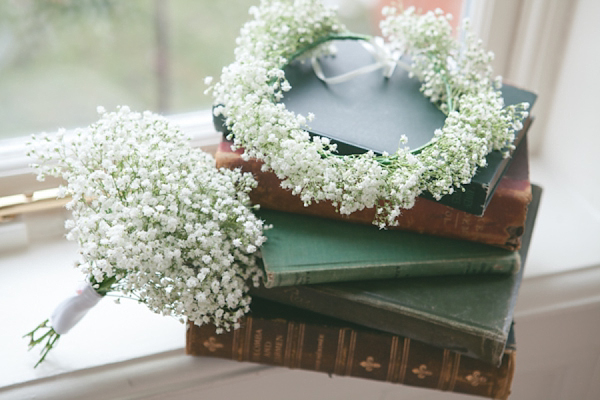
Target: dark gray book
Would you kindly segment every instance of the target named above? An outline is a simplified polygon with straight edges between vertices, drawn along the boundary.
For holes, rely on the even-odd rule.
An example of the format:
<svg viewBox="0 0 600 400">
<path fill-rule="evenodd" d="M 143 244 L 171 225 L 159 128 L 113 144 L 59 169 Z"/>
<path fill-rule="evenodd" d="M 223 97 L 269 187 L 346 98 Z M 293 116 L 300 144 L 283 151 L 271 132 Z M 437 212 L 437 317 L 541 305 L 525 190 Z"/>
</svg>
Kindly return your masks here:
<svg viewBox="0 0 600 400">
<path fill-rule="evenodd" d="M 408 146 L 412 149 L 419 148 L 430 141 L 436 129 L 443 127 L 446 116 L 420 92 L 421 83 L 415 78 L 409 78 L 406 71 L 398 67 L 389 79 L 384 78 L 381 70 L 361 75 L 343 83 L 329 85 L 317 78 L 309 61 L 295 61 L 285 69 L 286 77 L 293 88 L 285 94 L 283 101 L 287 109 L 306 116 L 310 111 L 316 116 L 306 129 L 310 134 L 327 137 L 337 144 L 339 154 L 354 154 L 372 150 L 377 153 L 387 152 L 391 154 L 397 151 L 402 134 L 408 137 Z M 503 157 L 500 151 L 493 151 L 487 157 L 488 166 L 479 168 L 471 183 L 465 186 L 465 192 L 459 191 L 441 198 L 440 203 L 477 215 L 483 215 L 497 185 L 512 159 Z M 336 56 L 322 57 L 321 64 L 325 76 L 336 76 L 373 63 L 375 58 L 357 41 L 337 41 L 338 52 Z M 505 84 L 501 90 L 506 105 L 528 102 L 532 107 L 536 99 L 536 94 Z M 514 143 L 517 147 L 527 131 L 525 126 L 516 136 Z M 224 131 L 223 121 L 216 119 L 215 125 L 218 130 Z M 427 192 L 422 197 L 433 199 Z"/>
</svg>

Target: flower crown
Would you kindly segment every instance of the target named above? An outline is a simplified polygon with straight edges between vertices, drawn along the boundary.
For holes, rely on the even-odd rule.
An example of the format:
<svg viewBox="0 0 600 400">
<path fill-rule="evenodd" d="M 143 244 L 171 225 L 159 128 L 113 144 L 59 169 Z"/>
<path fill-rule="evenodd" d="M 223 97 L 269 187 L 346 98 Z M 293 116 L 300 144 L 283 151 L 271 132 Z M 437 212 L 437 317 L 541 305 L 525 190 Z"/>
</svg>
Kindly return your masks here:
<svg viewBox="0 0 600 400">
<path fill-rule="evenodd" d="M 373 206 L 377 210 L 374 223 L 382 227 L 395 225 L 401 210 L 412 207 L 417 196 L 426 191 L 438 199 L 470 182 L 478 167 L 486 166 L 486 154 L 499 149 L 509 156 L 516 131 L 522 129 L 522 119 L 526 118 L 529 105 L 524 103 L 505 107 L 500 91 L 501 78 L 492 79 L 491 61 L 494 54 L 484 51 L 481 42 L 465 27 L 465 42 L 461 43 L 454 39 L 449 21 L 452 17 L 439 10 L 420 15 L 410 8 L 402 12 L 390 7 L 384 8 L 381 30 L 388 42 L 383 45 L 387 54 L 402 53 L 410 56 L 410 76 L 416 76 L 421 82 L 421 92 L 446 115 L 445 125 L 434 132 L 433 140 L 416 150 L 401 146 L 394 154 L 369 152 L 358 155 L 339 155 L 329 139 L 310 135 L 303 129 L 314 117 L 298 115 L 288 110 L 280 101 L 291 86 L 285 77 L 284 68 L 295 59 L 328 53 L 332 40 L 372 40 L 369 36 L 350 33 L 338 19 L 334 10 L 314 0 L 270 1 L 263 0 L 259 7 L 252 7 L 249 12 L 255 18 L 245 24 L 238 39 L 234 62 L 223 69 L 220 80 L 206 91 L 214 94 L 216 116 L 222 115 L 235 145 L 245 149 L 244 157 L 262 160 L 266 168 L 273 170 L 282 181 L 282 186 L 300 197 L 306 205 L 321 201 L 331 201 L 342 215 Z"/>
</svg>

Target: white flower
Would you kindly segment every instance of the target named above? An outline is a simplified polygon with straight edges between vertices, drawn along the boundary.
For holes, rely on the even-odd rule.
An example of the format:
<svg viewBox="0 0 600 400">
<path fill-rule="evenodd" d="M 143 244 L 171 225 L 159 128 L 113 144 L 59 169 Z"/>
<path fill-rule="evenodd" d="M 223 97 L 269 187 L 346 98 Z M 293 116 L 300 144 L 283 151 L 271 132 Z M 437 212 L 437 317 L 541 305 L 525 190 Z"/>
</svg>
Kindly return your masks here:
<svg viewBox="0 0 600 400">
<path fill-rule="evenodd" d="M 211 322 L 226 330 L 236 325 L 238 318 L 249 310 L 248 281 L 256 282 L 261 273 L 257 263 L 256 248 L 244 244 L 264 242 L 262 222 L 249 211 L 248 191 L 256 184 L 252 176 L 235 171 L 218 171 L 211 156 L 191 147 L 183 134 L 165 119 L 151 113 L 136 113 L 123 106 L 115 112 L 107 113 L 101 108 L 102 118 L 86 130 L 78 130 L 69 141 L 61 137 L 35 139 L 30 154 L 39 160 L 37 168 L 40 175 L 62 176 L 68 183 L 63 193 L 72 196 L 73 220 L 66 223 L 69 238 L 80 242 L 82 260 L 80 268 L 95 284 L 116 276 L 118 280 L 111 288 L 144 302 L 152 311 L 165 315 L 184 316 L 198 324 Z M 228 215 L 244 216 L 239 223 Z"/>
</svg>

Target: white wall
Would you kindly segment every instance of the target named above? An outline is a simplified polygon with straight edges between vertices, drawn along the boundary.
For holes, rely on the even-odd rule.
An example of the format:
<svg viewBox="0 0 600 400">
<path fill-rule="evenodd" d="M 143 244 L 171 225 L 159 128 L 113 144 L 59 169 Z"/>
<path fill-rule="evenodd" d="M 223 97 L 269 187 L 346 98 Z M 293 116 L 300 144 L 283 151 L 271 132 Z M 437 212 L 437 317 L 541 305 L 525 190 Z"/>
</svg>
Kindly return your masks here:
<svg viewBox="0 0 600 400">
<path fill-rule="evenodd" d="M 569 34 L 562 67 L 557 78 L 554 98 L 548 116 L 542 149 L 543 156 L 554 161 L 551 165 L 557 175 L 564 179 L 566 191 L 571 186 L 577 187 L 583 202 L 587 203 L 595 209 L 597 218 L 600 214 L 600 165 L 599 161 L 600 141 L 600 2 L 596 0 L 580 0 L 576 6 L 573 23 Z"/>
</svg>

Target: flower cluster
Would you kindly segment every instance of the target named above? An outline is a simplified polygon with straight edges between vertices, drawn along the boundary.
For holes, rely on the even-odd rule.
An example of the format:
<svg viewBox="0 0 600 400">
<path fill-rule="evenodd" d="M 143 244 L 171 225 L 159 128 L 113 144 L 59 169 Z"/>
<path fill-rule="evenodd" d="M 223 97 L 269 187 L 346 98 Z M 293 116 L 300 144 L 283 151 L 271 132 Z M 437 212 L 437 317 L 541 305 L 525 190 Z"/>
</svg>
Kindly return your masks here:
<svg viewBox="0 0 600 400">
<path fill-rule="evenodd" d="M 180 317 L 185 316 L 199 325 L 211 322 L 221 329 L 236 328 L 238 319 L 249 310 L 248 281 L 253 280 L 257 284 L 261 273 L 257 263 L 257 249 L 264 241 L 263 224 L 249 209 L 248 193 L 256 183 L 251 175 L 229 170 L 216 170 L 212 156 L 190 146 L 185 136 L 165 119 L 148 112 L 141 114 L 122 107 L 110 113 L 100 109 L 101 119 L 86 130 L 77 130 L 73 136 L 36 137 L 30 155 L 42 162 L 37 166 L 41 180 L 47 174 L 63 177 L 68 183 L 61 194 L 73 197 L 67 206 L 73 213 L 73 220 L 67 221 L 69 239 L 78 241 L 82 258 L 80 267 L 97 289 L 104 291 L 108 281 L 110 291 L 119 291 L 144 303 L 155 313 Z"/>
<path fill-rule="evenodd" d="M 417 16 L 411 8 L 400 14 L 393 8 L 385 8 L 386 20 L 382 22 L 382 31 L 389 41 L 390 52 L 400 50 L 412 58 L 411 69 L 422 82 L 422 92 L 447 115 L 445 126 L 435 133 L 433 140 L 423 148 L 412 151 L 401 146 L 396 153 L 378 156 L 374 154 L 339 156 L 326 138 L 311 138 L 304 129 L 308 118 L 289 111 L 279 101 L 291 87 L 285 78 L 284 67 L 295 58 L 326 47 L 330 41 L 338 39 L 367 40 L 367 37 L 347 32 L 332 10 L 315 0 L 262 0 L 260 7 L 250 10 L 254 18 L 245 25 L 237 42 L 236 61 L 224 69 L 219 82 L 210 87 L 215 99 L 215 114 L 224 116 L 236 145 L 245 148 L 245 156 L 260 159 L 282 179 L 282 186 L 299 195 L 306 205 L 314 201 L 330 200 L 344 215 L 370 206 L 378 209 L 375 222 L 381 227 L 396 224 L 396 218 L 404 208 L 410 208 L 419 194 L 426 190 L 438 198 L 470 182 L 478 166 L 484 166 L 486 155 L 493 150 L 511 151 L 515 131 L 521 129 L 521 120 L 527 116 L 527 104 L 505 107 L 498 90 L 499 82 L 491 79 L 490 54 L 482 50 L 481 43 L 471 34 L 467 34 L 465 50 L 453 39 L 448 17 L 439 11 Z"/>
</svg>

